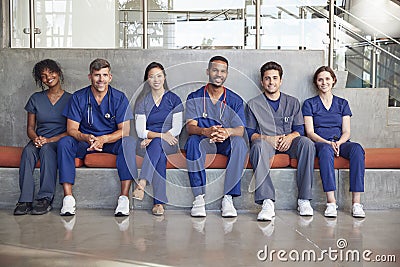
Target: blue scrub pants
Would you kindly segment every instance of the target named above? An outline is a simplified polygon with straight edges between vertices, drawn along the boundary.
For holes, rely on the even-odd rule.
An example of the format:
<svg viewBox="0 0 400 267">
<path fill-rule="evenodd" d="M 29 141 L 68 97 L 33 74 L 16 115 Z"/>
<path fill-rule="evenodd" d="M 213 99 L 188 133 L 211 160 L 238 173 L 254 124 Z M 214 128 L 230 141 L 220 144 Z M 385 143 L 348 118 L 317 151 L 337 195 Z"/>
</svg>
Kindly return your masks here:
<svg viewBox="0 0 400 267">
<path fill-rule="evenodd" d="M 348 141 L 344 143 L 340 146 L 339 155 L 344 158 L 348 159 L 350 162 L 350 192 L 364 192 L 364 184 L 365 162 L 365 153 L 363 149 L 360 144 L 353 142 Z M 330 144 L 320 142 L 316 142 L 315 144 L 318 160 L 319 158 L 320 171 L 324 192 L 335 191 L 336 187 L 334 169 L 334 153 L 333 149 Z"/>
<path fill-rule="evenodd" d="M 276 154 L 276 150 L 267 142 L 260 139 L 252 141 L 250 153 L 250 161 L 253 168 L 255 179 L 255 203 L 262 205 L 264 199 L 270 199 L 275 202 L 275 190 L 270 175 L 271 158 Z M 308 137 L 300 136 L 293 139 L 291 146 L 287 151 L 282 153 L 289 154 L 290 158 L 295 158 L 298 160 L 298 164 L 296 176 L 296 180 L 298 189 L 298 199 L 305 199 L 312 200 L 312 185 L 314 174 L 315 147 L 313 142 Z"/>
<path fill-rule="evenodd" d="M 140 144 L 138 141 L 137 150 L 137 155 L 144 157 L 140 175 L 139 178 L 144 179 L 153 186 L 153 196 L 154 204 L 164 204 L 168 202 L 166 194 L 166 173 L 167 155 L 175 153 L 179 150 L 177 145 L 173 146 L 170 145 L 161 138 L 154 138 L 150 143 L 145 149 L 140 149 Z"/>
<path fill-rule="evenodd" d="M 20 195 L 19 202 L 33 202 L 34 197 L 35 185 L 33 174 L 36 164 L 40 158 L 40 187 L 36 199 L 48 198 L 49 202 L 53 200 L 57 177 L 57 142 L 48 143 L 37 149 L 31 140 L 24 148 L 22 153 L 19 171 L 19 182 L 21 194 Z"/>
<path fill-rule="evenodd" d="M 86 154 L 91 153 L 102 153 L 100 152 L 88 152 L 89 143 L 78 141 L 69 135 L 59 140 L 58 145 L 57 160 L 59 168 L 59 184 L 67 183 L 74 184 L 76 175 L 75 164 L 75 157 L 83 159 Z M 135 177 L 137 177 L 136 154 L 136 142 L 134 138 L 130 136 L 120 138 L 117 142 L 104 144 L 102 152 L 117 155 L 116 163 L 120 181 L 127 180 L 131 180 Z"/>
<path fill-rule="evenodd" d="M 196 135 L 190 135 L 185 146 L 187 162 L 187 166 L 189 174 L 190 183 L 195 197 L 201 194 L 205 194 L 206 180 L 206 174 L 204 166 L 207 153 L 220 154 L 227 156 L 228 160 L 226 170 L 224 188 L 224 195 L 239 196 L 241 195 L 241 190 L 240 183 L 247 155 L 247 147 L 245 141 L 242 137 L 234 136 L 221 143 L 210 143 L 208 137 Z"/>
</svg>

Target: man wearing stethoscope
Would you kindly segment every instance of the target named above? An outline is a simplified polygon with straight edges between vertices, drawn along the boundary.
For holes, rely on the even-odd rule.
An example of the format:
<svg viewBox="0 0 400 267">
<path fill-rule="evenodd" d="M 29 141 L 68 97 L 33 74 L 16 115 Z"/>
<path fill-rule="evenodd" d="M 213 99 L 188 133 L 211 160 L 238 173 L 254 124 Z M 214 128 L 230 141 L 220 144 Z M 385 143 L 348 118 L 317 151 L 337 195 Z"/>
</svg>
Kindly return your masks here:
<svg viewBox="0 0 400 267">
<path fill-rule="evenodd" d="M 195 198 L 191 212 L 192 217 L 202 217 L 206 216 L 204 195 L 205 197 L 206 176 L 204 164 L 206 153 L 221 154 L 228 156 L 228 162 L 226 168 L 224 187 L 224 194 L 221 211 L 223 217 L 236 217 L 237 213 L 233 203 L 232 197 L 240 196 L 241 192 L 240 186 L 240 182 L 247 154 L 247 146 L 243 138 L 245 123 L 243 100 L 237 94 L 223 86 L 228 74 L 228 63 L 227 59 L 221 56 L 216 56 L 210 59 L 206 73 L 209 78 L 209 83 L 196 91 L 189 94 L 186 104 L 186 127 L 189 137 L 185 146 L 189 177 L 193 193 Z"/>
<path fill-rule="evenodd" d="M 67 119 L 67 131 L 69 135 L 61 139 L 58 144 L 58 153 L 57 153 L 59 172 L 59 181 L 63 185 L 64 193 L 63 205 L 60 214 L 63 216 L 70 216 L 75 214 L 75 200 L 72 194 L 72 187 L 75 181 L 75 168 L 74 161 L 75 157 L 83 159 L 87 153 L 103 152 L 117 155 L 116 163 L 121 184 L 121 193 L 118 199 L 118 205 L 115 211 L 115 216 L 129 216 L 129 191 L 131 184 L 133 178 L 137 177 L 136 157 L 135 152 L 136 145 L 134 138 L 129 136 L 130 126 L 130 121 L 133 117 L 132 109 L 129 106 L 129 102 L 124 93 L 114 88 L 109 85 L 112 79 L 111 68 L 109 62 L 103 59 L 96 59 L 90 65 L 90 72 L 88 75 L 91 85 L 75 92 L 72 97 L 63 114 Z"/>
</svg>

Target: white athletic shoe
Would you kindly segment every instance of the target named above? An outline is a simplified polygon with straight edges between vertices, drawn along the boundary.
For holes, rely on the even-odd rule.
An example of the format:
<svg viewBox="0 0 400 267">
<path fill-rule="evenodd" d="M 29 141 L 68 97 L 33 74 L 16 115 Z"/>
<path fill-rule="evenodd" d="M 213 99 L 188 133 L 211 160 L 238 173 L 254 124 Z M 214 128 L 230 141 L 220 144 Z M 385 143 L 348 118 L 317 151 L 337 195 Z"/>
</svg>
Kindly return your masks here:
<svg viewBox="0 0 400 267">
<path fill-rule="evenodd" d="M 222 205 L 221 209 L 222 213 L 222 217 L 237 217 L 237 212 L 234 206 L 232 196 L 230 195 L 225 195 L 222 201 Z"/>
<path fill-rule="evenodd" d="M 303 216 L 313 216 L 313 209 L 310 204 L 310 201 L 308 200 L 302 199 L 298 199 L 298 210 L 300 215 Z"/>
<path fill-rule="evenodd" d="M 263 202 L 261 211 L 259 213 L 257 217 L 257 220 L 260 221 L 271 221 L 275 215 L 274 206 L 274 202 L 270 199 L 265 199 Z"/>
<path fill-rule="evenodd" d="M 337 217 L 337 207 L 336 203 L 327 203 L 326 205 L 327 207 L 324 213 L 324 216 L 327 217 Z"/>
<path fill-rule="evenodd" d="M 205 203 L 204 199 L 204 195 L 198 195 L 197 197 L 196 195 L 194 202 L 193 201 L 193 206 L 191 210 L 191 216 L 196 217 L 204 217 L 206 216 Z"/>
<path fill-rule="evenodd" d="M 354 203 L 352 207 L 352 213 L 353 217 L 360 218 L 365 218 L 365 213 L 363 209 L 363 205 L 359 203 Z"/>
<path fill-rule="evenodd" d="M 72 195 L 68 195 L 63 198 L 63 203 L 60 214 L 62 216 L 71 216 L 75 215 L 75 209 L 76 202 L 73 196 Z"/>
<path fill-rule="evenodd" d="M 116 217 L 129 216 L 129 200 L 127 196 L 122 196 L 124 195 L 120 196 L 119 196 L 118 200 L 118 204 L 116 209 L 115 211 L 115 215 Z"/>
</svg>

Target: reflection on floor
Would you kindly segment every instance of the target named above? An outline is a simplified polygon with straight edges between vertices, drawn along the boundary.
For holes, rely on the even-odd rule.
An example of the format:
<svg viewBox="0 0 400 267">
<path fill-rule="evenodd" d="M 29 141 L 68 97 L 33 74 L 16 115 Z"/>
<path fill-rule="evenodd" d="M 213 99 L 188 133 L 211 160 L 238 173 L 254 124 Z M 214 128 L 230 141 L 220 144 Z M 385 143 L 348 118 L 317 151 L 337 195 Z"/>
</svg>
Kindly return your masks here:
<svg viewBox="0 0 400 267">
<path fill-rule="evenodd" d="M 272 222 L 257 222 L 255 213 L 240 213 L 237 218 L 222 218 L 219 212 L 208 212 L 207 218 L 191 218 L 188 211 L 175 211 L 167 210 L 163 217 L 155 217 L 147 211 L 132 211 L 129 217 L 115 218 L 112 210 L 85 210 L 79 209 L 75 217 L 61 217 L 56 210 L 42 216 L 13 216 L 11 210 L 0 210 L 0 266 L 102 266 L 272 266 L 321 266 L 322 262 L 326 266 L 400 266 L 400 210 L 368 211 L 366 219 L 355 219 L 346 211 L 340 211 L 336 219 L 327 219 L 319 211 L 312 217 L 299 217 L 295 211 L 278 210 L 277 215 Z M 375 260 L 378 256 L 388 262 L 379 264 L 375 262 L 367 263 L 368 259 Z M 361 258 L 357 262 L 357 254 Z"/>
</svg>

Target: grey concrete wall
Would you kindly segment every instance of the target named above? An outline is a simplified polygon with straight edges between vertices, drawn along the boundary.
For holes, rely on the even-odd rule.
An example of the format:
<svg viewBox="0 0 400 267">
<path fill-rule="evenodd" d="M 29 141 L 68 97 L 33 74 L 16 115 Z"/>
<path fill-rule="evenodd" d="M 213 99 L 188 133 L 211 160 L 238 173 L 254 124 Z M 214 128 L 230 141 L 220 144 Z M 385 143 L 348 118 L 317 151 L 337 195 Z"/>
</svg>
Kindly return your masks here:
<svg viewBox="0 0 400 267">
<path fill-rule="evenodd" d="M 205 71 L 209 58 L 215 55 L 222 55 L 228 58 L 230 65 L 226 86 L 234 90 L 246 101 L 260 93 L 259 86 L 259 69 L 261 65 L 270 60 L 279 62 L 284 68 L 282 91 L 298 97 L 301 101 L 316 94 L 312 81 L 313 72 L 323 63 L 323 51 L 307 51 L 233 50 L 155 50 L 85 49 L 13 49 L 5 48 L 0 50 L 0 145 L 24 146 L 28 140 L 26 136 L 26 113 L 23 109 L 30 95 L 34 92 L 40 90 L 34 83 L 31 73 L 34 64 L 40 60 L 50 58 L 57 60 L 62 66 L 65 77 L 64 89 L 73 92 L 89 84 L 87 76 L 89 63 L 94 59 L 98 57 L 106 58 L 111 62 L 113 77 L 112 85 L 125 92 L 128 97 L 133 103 L 141 88 L 145 68 L 151 61 L 158 61 L 166 67 L 168 84 L 170 88 L 185 100 L 188 93 L 198 88 L 208 80 Z M 354 115 L 352 121 L 352 138 L 367 147 L 400 147 L 400 125 L 388 124 L 387 113 L 388 89 L 346 89 L 334 91 L 335 94 L 348 98 Z M 391 117 L 400 116 L 400 110 L 390 111 Z"/>
<path fill-rule="evenodd" d="M 302 100 L 315 94 L 312 88 L 311 78 L 315 69 L 323 63 L 323 51 L 277 51 L 235 50 L 117 50 L 57 49 L 0 49 L 0 145 L 23 145 L 27 142 L 26 131 L 26 113 L 23 108 L 32 93 L 39 90 L 35 85 L 31 74 L 32 68 L 37 61 L 47 58 L 57 59 L 63 68 L 65 76 L 64 90 L 72 92 L 89 84 L 87 76 L 89 63 L 95 58 L 100 57 L 108 59 L 111 63 L 113 76 L 112 85 L 126 93 L 128 97 L 133 100 L 137 95 L 142 82 L 145 67 L 152 61 L 157 61 L 163 64 L 167 69 L 168 86 L 185 100 L 188 93 L 198 88 L 207 81 L 206 70 L 208 60 L 215 55 L 222 55 L 228 58 L 230 67 L 226 86 L 231 88 L 247 100 L 259 93 L 259 69 L 262 64 L 271 60 L 279 62 L 284 67 L 284 73 L 282 90 L 290 94 L 296 95 Z"/>
</svg>

